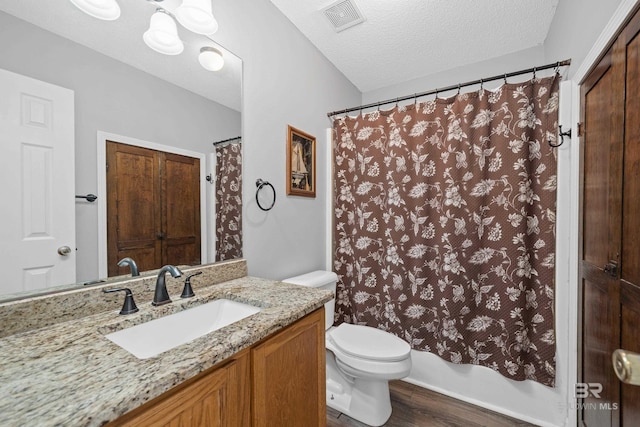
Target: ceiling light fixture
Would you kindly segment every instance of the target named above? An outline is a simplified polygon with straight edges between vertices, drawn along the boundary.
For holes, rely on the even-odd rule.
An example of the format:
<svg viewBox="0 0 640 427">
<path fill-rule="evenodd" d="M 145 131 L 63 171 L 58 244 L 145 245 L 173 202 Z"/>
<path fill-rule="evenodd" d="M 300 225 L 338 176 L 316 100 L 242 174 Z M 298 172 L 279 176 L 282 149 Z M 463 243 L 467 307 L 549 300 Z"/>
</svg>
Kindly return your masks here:
<svg viewBox="0 0 640 427">
<path fill-rule="evenodd" d="M 121 12 L 118 3 L 114 0 L 70 0 L 73 4 L 85 13 L 95 18 L 109 21 L 118 19 Z"/>
<path fill-rule="evenodd" d="M 210 35 L 214 33 L 218 30 L 218 24 L 212 13 L 212 9 L 211 0 L 183 0 L 182 4 L 176 9 L 175 14 L 178 21 L 184 27 L 193 32 L 204 35 Z"/>
<path fill-rule="evenodd" d="M 224 64 L 224 59 L 221 52 L 217 49 L 212 47 L 203 47 L 200 49 L 199 60 L 200 64 L 206 69 L 212 71 L 217 71 L 223 68 Z"/>
<path fill-rule="evenodd" d="M 184 45 L 178 35 L 176 24 L 172 17 L 163 9 L 159 8 L 151 17 L 149 29 L 143 35 L 144 42 L 152 49 L 160 53 L 168 55 L 179 55 L 184 49 Z"/>
<path fill-rule="evenodd" d="M 152 49 L 157 52 L 168 55 L 177 55 L 184 51 L 184 45 L 178 34 L 176 20 L 185 28 L 194 33 L 208 36 L 218 31 L 218 24 L 212 13 L 211 0 L 183 0 L 173 13 L 163 8 L 157 8 L 151 17 L 149 28 L 143 35 L 144 42 Z M 119 18 L 121 13 L 119 5 L 116 0 L 69 0 L 78 8 L 92 17 L 104 20 L 115 20 Z M 212 47 L 204 47 L 200 49 L 199 62 L 206 70 L 217 71 L 223 67 L 224 61 L 221 51 Z M 164 0 L 145 0 L 149 3 L 160 3 Z"/>
</svg>

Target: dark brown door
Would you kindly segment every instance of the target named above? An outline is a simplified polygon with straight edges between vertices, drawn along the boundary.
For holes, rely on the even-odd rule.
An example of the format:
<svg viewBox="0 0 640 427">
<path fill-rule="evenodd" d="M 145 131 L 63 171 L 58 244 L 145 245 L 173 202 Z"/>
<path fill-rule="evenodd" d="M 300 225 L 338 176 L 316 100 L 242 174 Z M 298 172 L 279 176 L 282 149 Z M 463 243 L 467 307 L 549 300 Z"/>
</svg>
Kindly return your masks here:
<svg viewBox="0 0 640 427">
<path fill-rule="evenodd" d="M 640 15 L 636 15 L 621 32 L 610 49 L 582 84 L 583 166 L 582 254 L 580 291 L 581 313 L 579 384 L 575 387 L 581 425 L 602 427 L 637 425 L 640 414 L 640 388 L 622 384 L 614 374 L 611 358 L 613 351 L 620 348 L 640 353 L 640 327 L 636 325 L 640 319 L 640 209 L 640 39 Z"/>
<path fill-rule="evenodd" d="M 113 142 L 107 141 L 107 225 L 108 269 L 109 276 L 129 273 L 126 269 L 118 268 L 117 261 L 124 257 L 133 257 L 141 271 L 156 269 L 166 264 L 181 265 L 200 264 L 201 246 L 200 223 L 199 159 Z"/>
<path fill-rule="evenodd" d="M 620 342 L 619 347 L 629 351 L 640 353 L 640 11 L 626 27 L 621 37 L 624 43 L 626 67 L 625 80 L 625 122 L 623 186 L 622 243 L 620 275 Z M 640 387 L 620 383 L 621 424 L 625 426 L 638 425 L 640 421 Z"/>
<path fill-rule="evenodd" d="M 199 176 L 200 172 L 199 159 L 167 153 L 163 153 L 162 164 L 163 177 L 162 182 L 162 191 L 163 201 L 162 206 L 163 252 L 163 263 L 170 263 L 176 265 L 189 265 L 200 264 L 201 253 L 200 208 L 200 193 Z"/>
</svg>

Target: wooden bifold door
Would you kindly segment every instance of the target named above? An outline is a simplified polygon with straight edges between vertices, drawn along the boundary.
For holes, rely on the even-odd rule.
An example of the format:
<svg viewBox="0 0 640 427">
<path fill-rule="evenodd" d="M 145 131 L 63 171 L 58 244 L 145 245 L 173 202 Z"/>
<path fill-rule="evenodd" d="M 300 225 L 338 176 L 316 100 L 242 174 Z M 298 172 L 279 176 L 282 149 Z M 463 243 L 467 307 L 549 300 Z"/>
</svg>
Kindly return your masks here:
<svg viewBox="0 0 640 427">
<path fill-rule="evenodd" d="M 129 270 L 117 267 L 117 262 L 124 257 L 133 257 L 141 271 L 156 269 L 166 264 L 179 265 L 201 264 L 200 195 L 200 159 L 115 142 L 107 140 L 107 226 L 108 276 L 127 274 Z"/>
<path fill-rule="evenodd" d="M 621 383 L 616 376 L 612 364 L 612 352 L 620 348 L 640 354 L 640 36 L 640 14 L 636 14 L 620 32 L 612 46 L 583 83 L 581 92 L 583 135 L 583 171 L 582 248 L 580 298 L 581 321 L 579 378 L 576 391 L 580 425 L 599 427 L 616 426 L 637 426 L 640 421 L 640 387 Z"/>
</svg>

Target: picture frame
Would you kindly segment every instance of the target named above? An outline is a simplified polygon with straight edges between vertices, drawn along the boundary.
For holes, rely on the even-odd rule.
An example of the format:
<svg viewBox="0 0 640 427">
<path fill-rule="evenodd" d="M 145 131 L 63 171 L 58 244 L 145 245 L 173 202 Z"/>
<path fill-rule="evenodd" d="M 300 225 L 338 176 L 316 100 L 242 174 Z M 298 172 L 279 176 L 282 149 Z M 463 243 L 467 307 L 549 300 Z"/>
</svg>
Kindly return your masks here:
<svg viewBox="0 0 640 427">
<path fill-rule="evenodd" d="M 315 198 L 316 196 L 316 138 L 313 136 L 289 125 L 288 124 L 286 152 L 287 153 L 286 160 L 287 166 L 286 181 L 287 195 L 301 196 Z"/>
</svg>

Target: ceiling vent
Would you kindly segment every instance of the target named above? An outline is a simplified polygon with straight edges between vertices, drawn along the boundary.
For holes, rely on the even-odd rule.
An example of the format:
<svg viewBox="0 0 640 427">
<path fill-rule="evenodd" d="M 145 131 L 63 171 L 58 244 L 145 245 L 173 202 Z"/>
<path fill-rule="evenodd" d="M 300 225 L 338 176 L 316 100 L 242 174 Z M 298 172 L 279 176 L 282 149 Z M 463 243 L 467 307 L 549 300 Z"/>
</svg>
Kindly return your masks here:
<svg viewBox="0 0 640 427">
<path fill-rule="evenodd" d="M 365 21 L 365 19 L 358 9 L 354 1 L 352 0 L 338 0 L 338 1 L 322 9 L 324 14 L 333 26 L 336 32 L 340 32 L 346 29 Z"/>
</svg>

